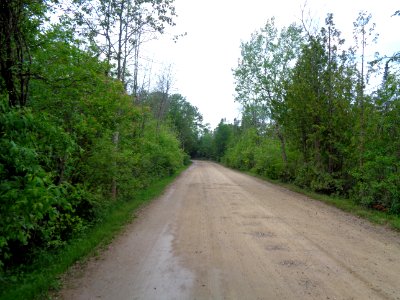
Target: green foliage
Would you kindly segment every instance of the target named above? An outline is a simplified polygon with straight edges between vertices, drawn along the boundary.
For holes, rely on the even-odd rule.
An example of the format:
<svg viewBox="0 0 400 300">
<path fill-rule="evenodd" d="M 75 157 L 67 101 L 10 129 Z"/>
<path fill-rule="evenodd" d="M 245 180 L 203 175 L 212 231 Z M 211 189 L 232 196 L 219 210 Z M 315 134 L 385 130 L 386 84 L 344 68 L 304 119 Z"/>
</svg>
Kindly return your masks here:
<svg viewBox="0 0 400 300">
<path fill-rule="evenodd" d="M 171 96 L 170 95 L 167 116 L 171 124 L 176 131 L 178 137 L 181 142 L 182 147 L 188 155 L 195 156 L 197 151 L 198 143 L 199 136 L 202 129 L 202 116 L 199 112 L 197 107 L 195 107 L 188 102 L 184 97 L 178 94 L 175 94 Z"/>
<path fill-rule="evenodd" d="M 210 130 L 206 128 L 203 132 L 199 139 L 198 143 L 196 156 L 199 158 L 206 159 L 213 159 L 215 155 L 214 156 L 214 151 L 213 142 L 214 144 L 213 137 L 214 139 L 213 134 Z"/>
<path fill-rule="evenodd" d="M 10 109 L 3 99 L 1 103 L 0 120 L 0 154 L 0 204 L 0 223 L 0 263 L 9 263 L 19 259 L 23 262 L 31 252 L 32 247 L 39 245 L 46 247 L 51 247 L 60 245 L 69 237 L 82 228 L 82 218 L 75 213 L 81 196 L 79 186 L 74 187 L 66 183 L 57 185 L 53 183 L 57 181 L 56 165 L 54 161 L 71 153 L 76 146 L 67 134 L 47 121 L 44 115 L 37 117 L 28 109 Z"/>
<path fill-rule="evenodd" d="M 365 143 L 365 153 L 363 157 L 364 163 L 354 168 L 352 174 L 356 181 L 352 191 L 352 196 L 360 203 L 366 206 L 388 211 L 395 213 L 400 213 L 400 155 L 399 151 L 400 147 L 400 80 L 399 73 L 388 73 L 385 81 L 382 86 L 377 92 L 374 98 L 375 105 L 373 110 L 369 112 L 368 121 L 366 128 L 367 135 Z"/>
<path fill-rule="evenodd" d="M 284 179 L 285 175 L 285 164 L 282 159 L 280 146 L 279 141 L 271 139 L 263 139 L 259 148 L 256 149 L 255 154 L 255 165 L 252 170 L 257 174 L 273 179 Z"/>
<path fill-rule="evenodd" d="M 308 187 L 316 191 L 331 193 L 342 193 L 344 189 L 344 181 L 340 179 L 344 174 L 343 167 L 350 163 L 346 151 L 351 142 L 349 131 L 353 129 L 354 123 L 351 112 L 352 91 L 349 87 L 350 79 L 346 74 L 351 73 L 345 61 L 337 59 L 336 48 L 324 49 L 324 41 L 330 38 L 322 36 L 322 39 L 313 39 L 303 47 L 302 54 L 294 68 L 293 78 L 287 89 L 287 96 L 286 101 L 288 109 L 284 119 L 284 127 L 286 136 L 293 146 L 301 152 L 303 163 L 295 174 L 297 184 L 304 187 Z M 348 91 L 345 95 L 342 91 Z M 332 57 L 336 57 L 335 61 Z"/>
<path fill-rule="evenodd" d="M 288 155 L 291 165 L 287 166 L 282 159 L 281 146 L 279 141 L 275 139 L 262 136 L 259 135 L 255 129 L 248 129 L 240 134 L 230 145 L 222 161 L 227 165 L 231 167 L 246 171 L 249 170 L 255 174 L 273 179 L 279 179 L 286 180 L 288 170 L 293 168 L 296 161 L 296 155 L 293 151 L 289 151 Z"/>
<path fill-rule="evenodd" d="M 279 30 L 271 19 L 260 31 L 253 34 L 248 42 L 241 43 L 242 57 L 234 73 L 236 84 L 236 100 L 242 104 L 243 110 L 241 124 L 232 136 L 224 153 L 223 162 L 230 166 L 274 179 L 290 181 L 303 188 L 323 193 L 351 197 L 357 204 L 395 214 L 399 214 L 400 176 L 399 157 L 400 123 L 399 97 L 400 75 L 398 68 L 398 53 L 388 57 L 382 57 L 370 63 L 377 70 L 377 64 L 385 62 L 383 85 L 368 95 L 366 91 L 367 79 L 372 73 L 365 71 L 365 49 L 370 40 L 375 43 L 374 24 L 370 24 L 371 16 L 362 11 L 355 23 L 356 46 L 348 50 L 344 48 L 344 41 L 334 23 L 332 14 L 328 14 L 325 25 L 318 33 L 302 37 L 301 32 L 295 25 Z M 357 68 L 357 58 L 361 58 L 361 65 Z"/>
<path fill-rule="evenodd" d="M 173 174 L 183 166 L 184 155 L 173 129 L 165 125 L 160 126 L 145 109 L 140 109 L 132 103 L 132 97 L 126 93 L 121 82 L 106 76 L 107 66 L 91 53 L 80 49 L 78 41 L 60 27 L 56 26 L 40 35 L 41 43 L 32 54 L 30 93 L 26 107 L 10 108 L 6 91 L 2 90 L 0 122 L 0 188 L 0 267 L 5 271 L 31 261 L 43 250 L 59 249 L 65 245 L 69 239 L 100 220 L 102 215 L 115 201 L 132 199 L 137 192 L 155 181 Z"/>
<path fill-rule="evenodd" d="M 149 29 L 162 34 L 166 25 L 172 25 L 175 12 L 172 1 L 72 1 L 68 10 L 71 15 L 63 15 L 61 24 L 44 23 L 53 11 L 64 4 L 57 1 L 6 0 L 0 3 L 0 257 L 0 297 L 5 289 L 3 285 L 12 289 L 13 283 L 18 282 L 26 292 L 7 293 L 12 298 L 31 298 L 35 295 L 43 296 L 41 289 L 47 290 L 54 282 L 55 276 L 62 272 L 78 258 L 88 253 L 105 235 L 99 230 L 90 231 L 112 215 L 111 228 L 105 229 L 107 238 L 129 218 L 130 212 L 151 195 L 141 195 L 144 189 L 173 175 L 191 160 L 181 147 L 191 154 L 195 153 L 202 118 L 197 109 L 191 105 L 180 95 L 171 98 L 168 118 L 154 118 L 144 103 L 132 103 L 137 98 L 137 79 L 138 53 L 142 35 Z M 135 60 L 133 95 L 127 93 L 128 57 Z M 113 60 L 116 64 L 116 79 L 110 76 Z M 74 244 L 72 254 L 67 250 L 72 239 Z M 88 30 L 83 32 L 73 28 L 72 24 Z M 114 212 L 117 207 L 128 210 Z M 98 19 L 90 18 L 95 11 Z M 49 8 L 53 2 L 60 5 Z M 79 241 L 83 236 L 88 243 Z M 61 253 L 67 257 L 57 257 Z"/>
<path fill-rule="evenodd" d="M 101 213 L 101 220 L 84 232 L 73 238 L 61 249 L 57 252 L 41 252 L 35 259 L 32 265 L 28 265 L 20 268 L 19 272 L 7 277 L 1 277 L 0 286 L 0 299 L 48 299 L 48 292 L 58 288 L 60 275 L 65 272 L 77 261 L 96 254 L 102 247 L 107 246 L 114 237 L 123 229 L 126 224 L 132 220 L 135 211 L 142 206 L 161 194 L 167 185 L 171 183 L 181 172 L 184 169 L 180 169 L 177 173 L 172 176 L 161 179 L 154 182 L 146 189 L 137 190 L 134 196 L 134 201 L 117 201 L 112 203 L 109 208 Z"/>
<path fill-rule="evenodd" d="M 265 125 L 270 121 L 280 124 L 281 120 L 286 108 L 284 103 L 285 89 L 285 85 L 288 80 L 292 70 L 289 66 L 295 61 L 299 54 L 301 43 L 303 38 L 301 34 L 301 29 L 294 24 L 280 30 L 276 27 L 274 17 L 267 22 L 265 26 L 258 31 L 252 34 L 249 42 L 242 43 L 241 48 L 242 58 L 234 72 L 234 76 L 236 83 L 236 101 L 240 103 L 244 109 L 244 119 L 246 119 L 247 123 L 261 131 L 265 130 Z"/>
<path fill-rule="evenodd" d="M 233 136 L 233 127 L 231 124 L 227 124 L 226 125 L 225 120 L 222 119 L 218 125 L 214 132 L 214 137 L 213 141 L 214 153 L 215 157 L 214 157 L 217 161 L 221 160 L 227 150 Z"/>
<path fill-rule="evenodd" d="M 183 159 L 183 152 L 179 147 L 179 143 L 174 135 L 165 127 L 163 127 L 157 131 L 155 123 L 149 125 L 148 130 L 137 145 L 138 147 L 138 153 L 143 153 L 137 165 L 134 176 L 142 176 L 146 173 L 148 178 L 159 178 L 171 175 L 178 169 L 182 167 Z"/>
<path fill-rule="evenodd" d="M 76 31 L 84 38 L 83 43 L 91 48 L 99 55 L 104 55 L 107 66 L 107 74 L 114 73 L 115 77 L 127 86 L 128 82 L 132 84 L 133 94 L 137 96 L 138 88 L 139 54 L 141 46 L 144 41 L 152 39 L 163 33 L 168 26 L 175 26 L 174 20 L 176 14 L 173 0 L 142 0 L 138 1 L 128 0 L 77 0 L 69 2 L 60 2 L 62 10 L 64 25 L 72 31 Z M 129 68 L 130 64 L 134 68 Z"/>
<path fill-rule="evenodd" d="M 242 170 L 249 170 L 254 169 L 256 164 L 255 159 L 255 152 L 259 151 L 261 138 L 258 135 L 255 129 L 250 129 L 246 131 L 236 140 L 234 144 L 230 144 L 223 158 L 222 162 L 229 166 Z"/>
<path fill-rule="evenodd" d="M 142 102 L 150 107 L 154 117 L 157 121 L 157 127 L 159 128 L 161 123 L 162 124 L 169 126 L 176 134 L 182 148 L 189 157 L 194 157 L 197 155 L 199 138 L 203 128 L 203 118 L 198 109 L 198 108 L 189 103 L 181 94 L 165 95 L 165 92 L 156 91 L 149 94 L 141 96 Z"/>
<path fill-rule="evenodd" d="M 40 0 L 5 0 L 0 2 L 0 90 L 1 94 L 6 93 L 10 106 L 25 106 L 27 101 L 28 96 L 31 64 L 32 64 L 31 52 L 38 47 L 38 37 L 40 34 L 40 27 L 45 19 L 45 15 L 48 8 L 46 1 Z"/>
</svg>

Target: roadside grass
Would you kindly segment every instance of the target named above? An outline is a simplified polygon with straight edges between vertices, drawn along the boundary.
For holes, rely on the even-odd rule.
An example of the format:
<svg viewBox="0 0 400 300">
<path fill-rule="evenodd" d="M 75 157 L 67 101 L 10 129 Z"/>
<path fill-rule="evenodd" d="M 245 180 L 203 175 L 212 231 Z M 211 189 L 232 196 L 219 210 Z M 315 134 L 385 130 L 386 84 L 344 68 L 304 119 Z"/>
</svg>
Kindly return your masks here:
<svg viewBox="0 0 400 300">
<path fill-rule="evenodd" d="M 153 199 L 161 195 L 168 185 L 174 181 L 188 166 L 181 168 L 175 175 L 156 181 L 147 188 L 136 193 L 132 201 L 118 201 L 114 203 L 106 213 L 101 221 L 97 223 L 80 237 L 70 240 L 68 244 L 57 252 L 52 253 L 46 252 L 40 253 L 40 257 L 29 266 L 21 269 L 13 274 L 9 274 L 2 278 L 0 274 L 0 299 L 5 300 L 28 299 L 50 299 L 49 293 L 61 287 L 60 278 L 72 265 L 78 261 L 84 261 L 86 258 L 97 255 L 100 250 L 110 243 L 117 234 L 130 222 L 134 219 L 134 212 Z"/>
<path fill-rule="evenodd" d="M 387 225 L 396 231 L 400 231 L 400 215 L 391 214 L 386 212 L 368 208 L 360 205 L 356 203 L 351 199 L 336 196 L 332 196 L 321 194 L 308 190 L 302 188 L 293 184 L 289 183 L 284 183 L 278 180 L 273 180 L 263 176 L 247 171 L 239 171 L 277 185 L 281 186 L 290 190 L 297 193 L 302 194 L 308 197 L 325 203 L 357 216 L 368 220 L 373 223 L 383 225 Z"/>
</svg>

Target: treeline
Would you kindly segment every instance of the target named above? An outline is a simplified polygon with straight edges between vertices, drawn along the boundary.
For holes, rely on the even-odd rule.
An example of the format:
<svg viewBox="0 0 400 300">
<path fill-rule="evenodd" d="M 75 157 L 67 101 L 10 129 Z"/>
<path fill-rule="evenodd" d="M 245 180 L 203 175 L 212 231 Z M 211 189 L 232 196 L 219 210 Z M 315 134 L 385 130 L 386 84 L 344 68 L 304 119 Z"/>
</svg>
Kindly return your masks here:
<svg viewBox="0 0 400 300">
<path fill-rule="evenodd" d="M 166 14 L 175 12 L 171 1 L 76 1 L 77 9 L 68 18 L 65 14 L 61 22 L 53 26 L 47 21 L 58 12 L 55 6 L 57 1 L 4 0 L 0 5 L 0 269 L 0 280 L 5 280 L 2 274 L 14 267 L 29 263 L 43 251 L 51 251 L 65 245 L 69 239 L 80 234 L 100 220 L 114 202 L 135 200 L 135 193 L 155 181 L 174 173 L 188 162 L 200 130 L 202 119 L 200 113 L 179 94 L 170 95 L 166 85 L 168 80 L 161 75 L 157 87 L 149 91 L 138 87 L 137 67 L 133 73 L 128 66 L 131 59 L 138 65 L 138 57 L 132 50 L 139 51 L 140 40 L 145 32 L 162 33 L 164 25 L 173 23 Z M 82 12 L 88 15 L 96 11 L 97 19 L 86 20 Z M 119 37 L 111 30 L 121 29 Z"/>
<path fill-rule="evenodd" d="M 324 27 L 312 32 L 303 26 L 293 24 L 285 28 L 277 28 L 272 18 L 263 28 L 252 35 L 249 41 L 241 43 L 241 60 L 233 72 L 236 83 L 236 101 L 242 105 L 242 120 L 233 124 L 220 123 L 211 136 L 203 135 L 203 140 L 215 145 L 209 156 L 237 169 L 248 170 L 260 175 L 293 183 L 301 187 L 322 193 L 347 197 L 364 206 L 400 214 L 400 53 L 390 53 L 386 56 L 378 55 L 373 59 L 367 55 L 377 37 L 371 16 L 362 11 L 354 23 L 354 44 L 347 47 L 334 23 L 332 14 L 328 14 Z"/>
</svg>

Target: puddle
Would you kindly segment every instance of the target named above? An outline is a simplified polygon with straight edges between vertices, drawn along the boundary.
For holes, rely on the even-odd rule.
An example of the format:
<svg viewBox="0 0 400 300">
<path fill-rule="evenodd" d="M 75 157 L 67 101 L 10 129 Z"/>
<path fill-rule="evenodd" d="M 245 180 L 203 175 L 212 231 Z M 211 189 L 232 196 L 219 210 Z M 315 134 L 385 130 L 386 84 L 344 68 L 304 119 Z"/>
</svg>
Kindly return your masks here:
<svg viewBox="0 0 400 300">
<path fill-rule="evenodd" d="M 136 295 L 141 295 L 138 297 L 133 298 L 135 299 L 184 299 L 189 297 L 194 281 L 194 274 L 189 270 L 183 267 L 179 261 L 179 258 L 173 255 L 172 245 L 173 237 L 171 234 L 163 233 L 154 245 L 151 252 L 147 258 L 147 262 L 142 270 L 142 276 L 147 278 L 147 284 L 138 291 Z"/>
</svg>

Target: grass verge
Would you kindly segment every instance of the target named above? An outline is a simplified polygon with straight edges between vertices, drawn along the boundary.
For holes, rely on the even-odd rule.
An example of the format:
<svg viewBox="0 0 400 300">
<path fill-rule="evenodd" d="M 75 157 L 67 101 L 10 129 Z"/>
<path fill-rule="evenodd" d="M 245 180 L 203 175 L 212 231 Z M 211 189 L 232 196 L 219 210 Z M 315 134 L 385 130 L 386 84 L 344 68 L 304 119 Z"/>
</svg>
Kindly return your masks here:
<svg viewBox="0 0 400 300">
<path fill-rule="evenodd" d="M 333 196 L 326 195 L 317 193 L 312 191 L 301 188 L 300 187 L 290 183 L 284 183 L 278 180 L 273 180 L 248 171 L 244 171 L 244 173 L 283 187 L 295 192 L 302 194 L 316 200 L 318 200 L 352 214 L 368 220 L 375 224 L 386 225 L 397 231 L 400 231 L 400 216 L 381 211 L 376 210 L 367 208 L 356 203 L 350 199 Z"/>
<path fill-rule="evenodd" d="M 152 184 L 147 188 L 137 192 L 133 201 L 118 201 L 112 206 L 101 222 L 98 223 L 82 236 L 71 240 L 64 248 L 55 253 L 44 253 L 28 268 L 22 271 L 17 275 L 11 276 L 12 278 L 0 278 L 0 286 L 3 291 L 0 290 L 0 300 L 30 299 L 49 299 L 49 291 L 59 288 L 60 284 L 59 279 L 61 275 L 65 272 L 76 262 L 96 254 L 97 250 L 110 243 L 115 236 L 134 218 L 134 212 L 139 208 L 161 194 L 165 189 L 186 167 L 184 167 L 174 175 L 160 180 Z"/>
</svg>

